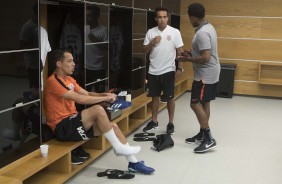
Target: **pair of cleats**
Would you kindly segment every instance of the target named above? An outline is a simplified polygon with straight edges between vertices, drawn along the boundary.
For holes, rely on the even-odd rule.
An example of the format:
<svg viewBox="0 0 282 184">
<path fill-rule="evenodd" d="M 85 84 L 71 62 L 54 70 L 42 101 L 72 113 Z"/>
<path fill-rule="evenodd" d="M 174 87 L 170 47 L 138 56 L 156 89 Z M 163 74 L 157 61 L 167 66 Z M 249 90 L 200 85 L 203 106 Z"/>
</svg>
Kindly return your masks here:
<svg viewBox="0 0 282 184">
<path fill-rule="evenodd" d="M 204 153 L 212 149 L 217 147 L 217 143 L 216 143 L 215 139 L 211 139 L 211 141 L 209 141 L 205 139 L 203 134 L 199 133 L 198 134 L 190 138 L 187 138 L 185 141 L 186 143 L 191 144 L 196 143 L 200 143 L 200 145 L 194 149 L 194 152 L 197 153 Z"/>
<path fill-rule="evenodd" d="M 143 131 L 147 133 L 151 131 L 153 131 L 153 130 L 158 128 L 158 121 L 156 124 L 154 121 L 150 121 L 146 126 L 147 127 L 143 128 Z M 169 134 L 173 134 L 174 132 L 174 124 L 170 122 L 167 124 L 167 128 L 166 133 Z"/>
<path fill-rule="evenodd" d="M 79 165 L 83 163 L 84 163 L 84 161 L 90 157 L 90 154 L 88 153 L 84 150 L 83 150 L 81 146 L 77 147 L 79 148 L 74 149 L 71 153 L 71 163 L 75 165 Z"/>
<path fill-rule="evenodd" d="M 136 133 L 138 134 L 134 134 L 134 136 L 133 140 L 136 141 L 140 142 L 145 141 L 152 141 L 156 140 L 156 137 L 149 137 L 151 136 L 155 136 L 155 133 Z"/>
<path fill-rule="evenodd" d="M 131 106 L 133 104 L 130 102 L 117 99 L 111 106 L 112 109 L 126 109 L 126 108 Z"/>
</svg>

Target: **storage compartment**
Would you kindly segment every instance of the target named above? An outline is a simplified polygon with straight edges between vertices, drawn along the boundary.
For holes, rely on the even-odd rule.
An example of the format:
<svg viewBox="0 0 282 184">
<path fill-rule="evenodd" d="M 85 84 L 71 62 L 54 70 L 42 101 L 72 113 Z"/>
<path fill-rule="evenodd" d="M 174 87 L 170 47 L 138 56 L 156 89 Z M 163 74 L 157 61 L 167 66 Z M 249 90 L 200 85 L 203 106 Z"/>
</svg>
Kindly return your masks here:
<svg viewBox="0 0 282 184">
<path fill-rule="evenodd" d="M 282 85 L 282 63 L 260 63 L 259 68 L 259 76 L 258 80 L 260 84 L 275 85 Z"/>
</svg>

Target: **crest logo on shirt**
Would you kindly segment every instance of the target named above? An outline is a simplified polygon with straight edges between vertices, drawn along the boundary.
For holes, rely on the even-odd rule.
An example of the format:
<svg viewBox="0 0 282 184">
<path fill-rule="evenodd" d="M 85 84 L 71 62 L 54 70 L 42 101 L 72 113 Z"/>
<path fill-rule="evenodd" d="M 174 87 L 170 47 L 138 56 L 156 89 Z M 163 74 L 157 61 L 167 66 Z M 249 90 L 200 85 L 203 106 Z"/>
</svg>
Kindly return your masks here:
<svg viewBox="0 0 282 184">
<path fill-rule="evenodd" d="M 74 91 L 74 85 L 72 83 L 68 85 L 68 88 Z"/>
<path fill-rule="evenodd" d="M 171 39 L 171 35 L 167 35 L 167 40 L 170 41 Z"/>
</svg>

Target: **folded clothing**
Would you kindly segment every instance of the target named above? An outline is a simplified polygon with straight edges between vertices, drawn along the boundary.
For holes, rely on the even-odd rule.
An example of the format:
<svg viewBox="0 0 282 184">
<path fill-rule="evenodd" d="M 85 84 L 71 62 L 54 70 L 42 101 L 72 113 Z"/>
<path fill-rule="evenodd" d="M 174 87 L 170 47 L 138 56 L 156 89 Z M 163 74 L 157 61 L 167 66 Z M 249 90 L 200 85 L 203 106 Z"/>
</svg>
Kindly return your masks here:
<svg viewBox="0 0 282 184">
<path fill-rule="evenodd" d="M 131 106 L 133 104 L 130 102 L 117 99 L 111 106 L 111 108 L 116 109 L 124 109 Z"/>
</svg>

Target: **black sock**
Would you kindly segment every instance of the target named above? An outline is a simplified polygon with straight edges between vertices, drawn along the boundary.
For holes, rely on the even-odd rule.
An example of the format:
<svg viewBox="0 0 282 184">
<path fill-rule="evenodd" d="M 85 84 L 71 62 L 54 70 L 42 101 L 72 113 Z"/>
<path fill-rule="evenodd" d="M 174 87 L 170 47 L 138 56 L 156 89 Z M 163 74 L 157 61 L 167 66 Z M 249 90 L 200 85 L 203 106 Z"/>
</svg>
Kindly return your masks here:
<svg viewBox="0 0 282 184">
<path fill-rule="evenodd" d="M 204 137 L 206 141 L 210 142 L 213 140 L 209 126 L 208 128 L 205 128 L 204 131 Z"/>
<path fill-rule="evenodd" d="M 200 132 L 199 133 L 201 137 L 203 137 L 204 131 L 204 129 L 202 128 L 200 128 Z"/>
</svg>

